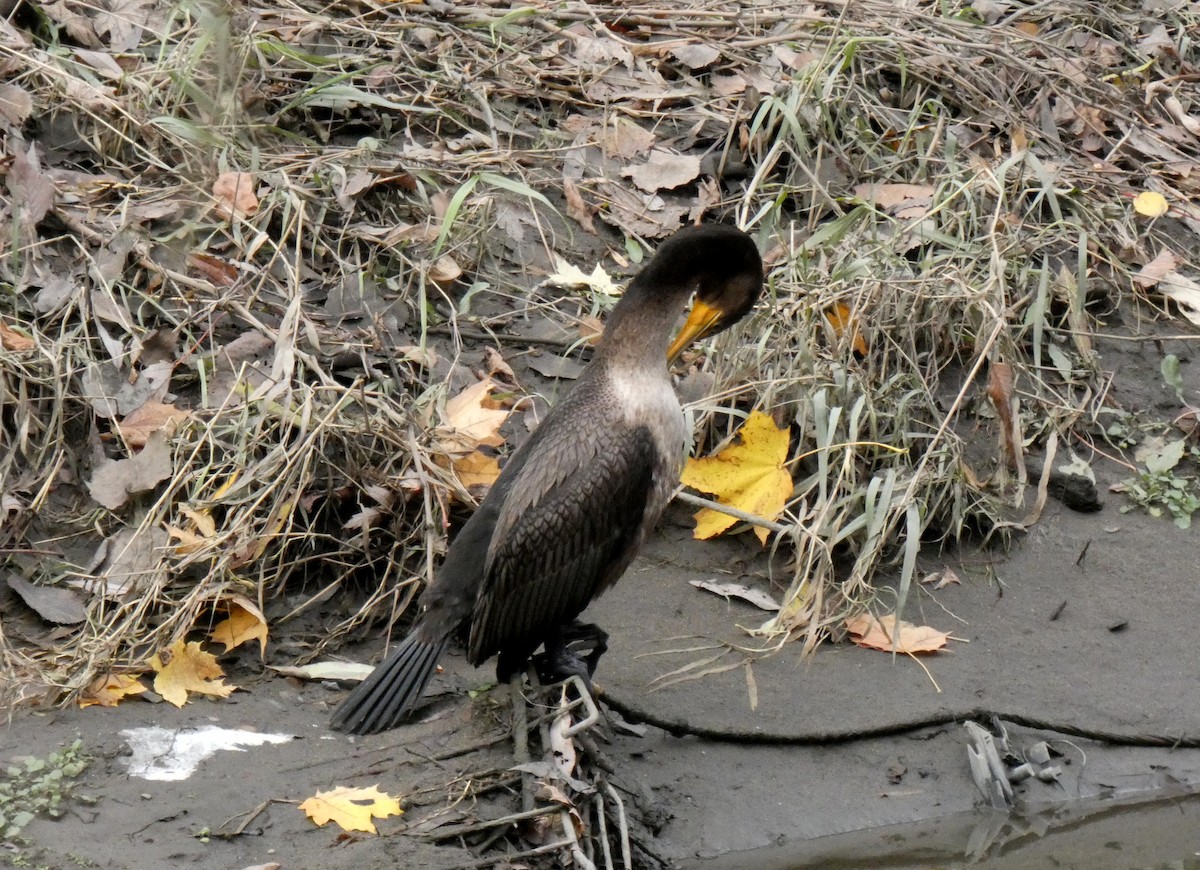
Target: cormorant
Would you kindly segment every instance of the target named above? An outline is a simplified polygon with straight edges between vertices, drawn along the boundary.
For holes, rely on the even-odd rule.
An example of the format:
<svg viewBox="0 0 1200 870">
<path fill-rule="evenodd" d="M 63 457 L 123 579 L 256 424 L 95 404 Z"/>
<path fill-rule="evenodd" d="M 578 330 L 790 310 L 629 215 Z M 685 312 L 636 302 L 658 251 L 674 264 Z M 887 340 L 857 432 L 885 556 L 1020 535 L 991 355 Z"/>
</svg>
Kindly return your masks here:
<svg viewBox="0 0 1200 870">
<path fill-rule="evenodd" d="M 666 368 L 691 341 L 725 329 L 749 313 L 763 288 L 762 260 L 751 238 L 732 226 L 712 224 L 682 228 L 670 237 L 632 281 L 611 314 L 595 354 L 570 393 L 554 406 L 536 431 L 514 453 L 487 495 L 453 542 L 435 578 L 421 598 L 418 618 L 406 639 L 339 706 L 331 720 L 335 729 L 363 735 L 396 727 L 421 696 L 452 635 L 464 624 L 469 627 L 467 661 L 477 666 L 497 654 L 497 679 L 503 683 L 520 673 L 539 646 L 545 645 L 543 664 L 560 677 L 574 673 L 589 678 L 608 638 L 600 629 L 574 621 L 588 604 L 621 577 L 662 513 L 676 484 L 689 438 L 681 409 Z M 692 294 L 695 302 L 683 327 L 668 347 L 670 332 Z M 567 645 L 583 637 L 593 647 L 585 663 Z"/>
</svg>

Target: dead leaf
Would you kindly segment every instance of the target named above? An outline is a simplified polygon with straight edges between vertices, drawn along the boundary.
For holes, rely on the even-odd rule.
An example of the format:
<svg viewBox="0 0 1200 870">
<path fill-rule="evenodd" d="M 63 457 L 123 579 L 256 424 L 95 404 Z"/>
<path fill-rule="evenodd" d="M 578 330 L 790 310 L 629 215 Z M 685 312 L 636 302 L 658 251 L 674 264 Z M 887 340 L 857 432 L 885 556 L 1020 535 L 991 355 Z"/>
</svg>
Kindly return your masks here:
<svg viewBox="0 0 1200 870">
<path fill-rule="evenodd" d="M 1164 248 L 1160 253 L 1142 267 L 1137 274 L 1133 276 L 1133 281 L 1142 286 L 1148 288 L 1155 286 L 1162 278 L 1175 269 L 1178 264 L 1177 258 L 1170 249 Z"/>
<path fill-rule="evenodd" d="M 0 320 L 0 348 L 16 352 L 21 352 L 33 349 L 36 345 L 34 341 L 20 332 L 10 327 Z"/>
<path fill-rule="evenodd" d="M 77 624 L 85 621 L 87 617 L 86 609 L 82 600 L 74 590 L 33 584 L 14 574 L 7 574 L 6 580 L 9 587 L 32 609 L 44 620 L 58 624 L 68 625 Z"/>
<path fill-rule="evenodd" d="M 767 592 L 740 584 L 731 582 L 717 582 L 701 580 L 690 580 L 690 585 L 726 598 L 735 597 L 768 612 L 777 612 L 781 606 Z"/>
<path fill-rule="evenodd" d="M 216 203 L 216 211 L 222 217 L 229 219 L 237 217 L 250 217 L 258 212 L 259 202 L 255 192 L 254 178 L 251 174 L 240 172 L 225 172 L 218 176 L 213 185 L 212 195 Z"/>
<path fill-rule="evenodd" d="M 580 318 L 578 325 L 578 332 L 581 339 L 590 347 L 594 347 L 602 336 L 604 329 L 603 322 L 596 317 L 588 315 Z"/>
<path fill-rule="evenodd" d="M 650 151 L 656 139 L 654 133 L 642 127 L 631 120 L 619 116 L 611 122 L 606 124 L 595 141 L 603 151 L 612 156 L 629 159 L 645 154 Z"/>
<path fill-rule="evenodd" d="M 583 365 L 573 360 L 550 353 L 541 353 L 534 356 L 530 356 L 527 361 L 530 368 L 545 377 L 564 379 L 577 379 L 583 371 Z"/>
<path fill-rule="evenodd" d="M 555 271 L 548 275 L 543 283 L 547 285 L 565 288 L 585 287 L 595 292 L 611 297 L 619 296 L 621 291 L 619 287 L 598 262 L 590 274 L 584 273 L 581 269 L 555 254 L 553 258 L 555 267 Z"/>
<path fill-rule="evenodd" d="M 337 661 L 323 661 L 301 666 L 268 666 L 268 668 L 282 675 L 306 680 L 321 681 L 331 680 L 348 681 L 362 681 L 374 671 L 374 666 L 369 664 Z"/>
<path fill-rule="evenodd" d="M 7 175 L 7 185 L 12 196 L 12 202 L 24 226 L 31 229 L 37 226 L 49 212 L 54 204 L 56 192 L 54 185 L 42 170 L 35 143 L 31 143 L 27 150 L 17 148 Z"/>
<path fill-rule="evenodd" d="M 947 568 L 940 572 L 934 572 L 922 578 L 919 582 L 924 585 L 928 585 L 936 591 L 941 590 L 951 585 L 961 585 L 961 581 L 957 574 L 951 569 Z"/>
<path fill-rule="evenodd" d="M 777 427 L 771 417 L 754 410 L 739 431 L 740 443 L 729 446 L 715 455 L 700 459 L 689 459 L 680 478 L 685 485 L 716 496 L 719 502 L 772 521 L 780 515 L 793 488 L 791 476 L 784 467 L 789 446 L 789 430 Z M 697 521 L 694 538 L 709 539 L 731 528 L 738 520 L 731 516 L 705 508 L 694 515 Z M 766 527 L 755 527 L 754 532 L 765 546 L 769 531 Z"/>
<path fill-rule="evenodd" d="M 1150 218 L 1156 218 L 1167 213 L 1169 209 L 1169 205 L 1166 199 L 1162 194 L 1152 191 L 1145 191 L 1134 197 L 1133 206 L 1137 213 Z"/>
<path fill-rule="evenodd" d="M 220 601 L 220 606 L 228 612 L 228 617 L 215 625 L 209 633 L 210 641 L 223 644 L 227 653 L 246 642 L 257 640 L 260 645 L 260 653 L 264 658 L 268 639 L 268 627 L 264 616 L 256 604 L 242 595 L 234 595 Z"/>
<path fill-rule="evenodd" d="M 463 270 L 451 256 L 443 254 L 428 270 L 427 275 L 430 280 L 442 287 L 448 286 L 462 276 Z"/>
<path fill-rule="evenodd" d="M 474 494 L 480 489 L 486 490 L 492 486 L 498 478 L 501 472 L 498 460 L 494 457 L 475 450 L 465 456 L 454 459 L 451 466 L 462 485 Z"/>
<path fill-rule="evenodd" d="M 156 674 L 153 685 L 154 690 L 167 701 L 180 708 L 188 701 L 189 692 L 219 697 L 228 697 L 237 687 L 223 682 L 224 672 L 217 663 L 215 656 L 202 650 L 199 642 L 186 643 L 180 638 L 168 649 L 154 655 L 149 662 Z"/>
<path fill-rule="evenodd" d="M 654 239 L 662 238 L 678 230 L 690 210 L 686 203 L 673 202 L 669 203 L 657 194 L 645 194 L 621 184 L 602 181 L 598 183 L 597 199 L 605 206 L 597 213 L 599 217 L 607 223 L 631 235 Z"/>
<path fill-rule="evenodd" d="M 931 204 L 935 189 L 932 185 L 910 184 L 862 184 L 854 187 L 853 192 L 856 197 L 879 208 L 893 213 L 901 209 L 917 207 L 927 207 Z"/>
<path fill-rule="evenodd" d="M 106 0 L 91 7 L 97 10 L 92 24 L 96 33 L 102 37 L 107 36 L 108 47 L 117 54 L 130 52 L 140 44 L 143 32 L 157 4 L 152 0 Z"/>
<path fill-rule="evenodd" d="M 708 69 L 720 59 L 721 53 L 717 48 L 709 44 L 685 44 L 671 49 L 670 55 L 693 71 Z"/>
<path fill-rule="evenodd" d="M 935 652 L 944 648 L 948 642 L 950 635 L 927 626 L 919 626 L 903 621 L 899 622 L 899 632 L 897 636 L 895 614 L 890 614 L 877 618 L 869 613 L 846 619 L 845 625 L 854 643 L 865 648 L 910 654 Z"/>
<path fill-rule="evenodd" d="M 144 693 L 147 689 L 136 676 L 110 673 L 96 678 L 78 699 L 80 708 L 98 705 L 108 707 L 115 707 L 125 698 L 129 696 Z"/>
<path fill-rule="evenodd" d="M 660 149 L 655 149 L 650 152 L 648 162 L 623 169 L 620 175 L 630 178 L 637 187 L 648 193 L 654 193 L 658 191 L 675 189 L 696 179 L 700 173 L 700 158 L 693 155 L 680 155 Z"/>
<path fill-rule="evenodd" d="M 869 350 L 859 327 L 859 319 L 848 305 L 839 302 L 825 309 L 824 316 L 835 334 L 839 339 L 850 333 L 850 345 L 853 351 L 863 357 L 868 355 Z"/>
<path fill-rule="evenodd" d="M 379 791 L 378 786 L 367 788 L 353 788 L 341 786 L 330 791 L 320 792 L 301 803 L 299 807 L 319 827 L 333 821 L 346 831 L 362 831 L 370 833 L 378 833 L 371 818 L 381 819 L 402 814 L 398 799 Z"/>
<path fill-rule="evenodd" d="M 191 252 L 187 258 L 188 264 L 198 271 L 215 286 L 228 288 L 233 286 L 237 283 L 240 273 L 237 267 L 218 257 L 202 252 Z"/>
<path fill-rule="evenodd" d="M 162 431 L 165 436 L 170 437 L 177 431 L 180 424 L 190 417 L 190 412 L 176 408 L 169 404 L 149 400 L 117 424 L 118 431 L 129 446 L 135 448 L 142 448 L 152 433 Z"/>
<path fill-rule="evenodd" d="M 483 361 L 488 377 L 501 379 L 515 386 L 517 382 L 515 374 L 498 349 L 489 345 L 483 349 Z"/>
<path fill-rule="evenodd" d="M 130 495 L 151 490 L 174 473 L 171 451 L 162 432 L 154 432 L 149 436 L 143 449 L 129 458 L 118 460 L 104 460 L 97 468 L 88 484 L 89 492 L 98 503 L 111 510 L 115 510 L 125 504 Z"/>
<path fill-rule="evenodd" d="M 1023 468 L 1023 449 L 1017 430 L 1015 387 L 1015 377 L 1012 365 L 998 361 L 992 364 L 989 371 L 988 396 L 996 411 L 1000 426 L 1000 437 L 1002 452 L 1009 467 L 1016 468 Z"/>
<path fill-rule="evenodd" d="M 15 127 L 20 128 L 32 113 L 33 104 L 31 95 L 21 87 L 11 84 L 0 84 L 0 117 L 2 117 Z"/>
<path fill-rule="evenodd" d="M 204 549 L 208 544 L 208 540 L 203 536 L 193 531 L 168 524 L 163 525 L 171 538 L 178 541 L 174 549 L 177 555 L 190 555 Z"/>
<path fill-rule="evenodd" d="M 92 594 L 115 600 L 126 600 L 150 587 L 164 575 L 162 559 L 169 542 L 167 532 L 156 526 L 125 528 L 101 542 L 86 569 L 93 575 L 73 578 L 65 582 L 75 588 L 82 588 Z"/>
<path fill-rule="evenodd" d="M 443 417 L 444 423 L 436 432 L 438 451 L 445 453 L 468 453 L 482 445 L 497 447 L 503 445 L 505 438 L 499 434 L 499 430 L 511 412 L 489 398 L 491 392 L 498 387 L 492 379 L 485 379 L 469 386 L 446 403 Z"/>
<path fill-rule="evenodd" d="M 566 209 L 567 215 L 578 222 L 583 230 L 589 234 L 596 235 L 597 231 L 592 218 L 593 210 L 586 203 L 573 179 L 564 175 L 562 179 L 563 185 L 563 192 L 566 203 Z"/>
<path fill-rule="evenodd" d="M 1170 272 L 1161 279 L 1156 289 L 1162 295 L 1178 304 L 1181 314 L 1193 324 L 1200 325 L 1200 283 L 1192 279 L 1183 276 L 1176 272 Z"/>
<path fill-rule="evenodd" d="M 1194 136 L 1200 136 L 1200 117 L 1188 114 L 1185 110 L 1180 100 L 1174 96 L 1164 99 L 1164 106 L 1181 126 Z"/>
</svg>

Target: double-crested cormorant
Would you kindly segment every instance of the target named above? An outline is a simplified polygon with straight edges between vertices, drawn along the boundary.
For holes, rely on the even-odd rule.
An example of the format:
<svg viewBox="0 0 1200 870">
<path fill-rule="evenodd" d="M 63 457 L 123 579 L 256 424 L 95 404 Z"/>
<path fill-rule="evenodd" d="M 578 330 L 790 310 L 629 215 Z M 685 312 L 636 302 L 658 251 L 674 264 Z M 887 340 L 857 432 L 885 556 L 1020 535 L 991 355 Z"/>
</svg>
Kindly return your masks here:
<svg viewBox="0 0 1200 870">
<path fill-rule="evenodd" d="M 634 279 L 611 314 L 594 357 L 574 386 L 509 460 L 495 484 L 453 542 L 435 578 L 421 598 L 419 616 L 409 636 L 338 707 L 331 722 L 336 729 L 362 734 L 394 728 L 421 696 L 452 634 L 465 623 L 469 626 L 468 661 L 476 666 L 498 654 L 497 677 L 503 683 L 520 672 L 541 644 L 555 673 L 590 675 L 604 646 L 604 633 L 574 621 L 587 605 L 621 576 L 662 513 L 677 481 L 688 437 L 682 412 L 669 380 L 667 366 L 691 341 L 726 329 L 749 312 L 763 289 L 762 259 L 750 237 L 734 227 L 716 224 L 683 228 L 668 239 Z M 593 649 L 585 666 L 566 645 L 579 637 L 591 638 Z M 696 298 L 685 325 L 668 348 L 669 334 L 692 293 Z"/>
</svg>

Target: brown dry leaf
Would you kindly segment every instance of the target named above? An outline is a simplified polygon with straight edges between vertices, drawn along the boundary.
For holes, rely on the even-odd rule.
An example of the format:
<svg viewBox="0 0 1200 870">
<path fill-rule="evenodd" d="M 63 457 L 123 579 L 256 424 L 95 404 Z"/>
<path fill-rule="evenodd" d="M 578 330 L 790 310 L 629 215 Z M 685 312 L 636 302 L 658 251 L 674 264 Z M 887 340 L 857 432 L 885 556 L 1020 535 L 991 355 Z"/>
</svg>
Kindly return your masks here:
<svg viewBox="0 0 1200 870">
<path fill-rule="evenodd" d="M 438 448 L 442 453 L 467 453 L 482 445 L 497 447 L 502 445 L 505 439 L 498 431 L 510 414 L 509 409 L 501 407 L 489 396 L 498 385 L 490 377 L 471 385 L 445 403 L 444 424 L 437 430 Z"/>
<path fill-rule="evenodd" d="M 299 807 L 317 826 L 323 826 L 332 820 L 344 830 L 377 833 L 372 817 L 381 819 L 402 814 L 398 799 L 380 791 L 376 785 L 366 789 L 341 786 L 330 791 L 318 793 L 302 802 Z"/>
<path fill-rule="evenodd" d="M 259 202 L 255 192 L 254 178 L 250 173 L 236 172 L 227 172 L 219 175 L 213 185 L 212 195 L 216 203 L 216 210 L 219 215 L 228 219 L 236 217 L 250 217 L 258 212 Z"/>
<path fill-rule="evenodd" d="M 108 35 L 108 44 L 112 51 L 119 54 L 131 51 L 140 44 L 143 31 L 157 5 L 153 0 L 108 0 L 93 7 L 97 10 L 93 23 L 96 33 L 101 36 Z"/>
<path fill-rule="evenodd" d="M 924 577 L 919 581 L 921 584 L 930 586 L 935 591 L 941 590 L 951 585 L 961 585 L 961 581 L 957 574 L 951 568 L 947 568 L 940 572 L 934 572 Z"/>
<path fill-rule="evenodd" d="M 1133 276 L 1133 281 L 1143 287 L 1149 288 L 1154 286 L 1168 274 L 1172 272 L 1178 264 L 1177 258 L 1170 249 L 1165 248 L 1149 262 L 1142 267 L 1138 274 Z"/>
<path fill-rule="evenodd" d="M 79 704 L 80 708 L 98 705 L 108 707 L 116 707 L 124 697 L 144 693 L 146 688 L 136 676 L 110 673 L 97 678 L 89 686 L 79 698 Z"/>
<path fill-rule="evenodd" d="M 39 10 L 64 28 L 70 36 L 80 44 L 90 48 L 101 48 L 101 43 L 97 36 L 93 27 L 91 18 L 76 11 L 73 4 L 68 3 L 63 0 L 54 0 L 54 2 L 40 4 Z"/>
<path fill-rule="evenodd" d="M 168 649 L 154 655 L 149 663 L 156 672 L 153 689 L 167 701 L 180 708 L 188 701 L 189 692 L 225 698 L 238 688 L 231 684 L 225 684 L 222 679 L 225 675 L 212 654 L 203 651 L 199 642 L 186 643 L 180 638 Z"/>
<path fill-rule="evenodd" d="M 498 349 L 490 345 L 484 347 L 483 356 L 483 362 L 489 377 L 502 379 L 514 385 L 517 383 L 515 374 Z"/>
<path fill-rule="evenodd" d="M 207 544 L 207 539 L 195 532 L 177 527 L 166 523 L 165 528 L 171 538 L 176 539 L 179 543 L 175 545 L 175 552 L 179 555 L 190 555 L 203 549 Z"/>
<path fill-rule="evenodd" d="M 598 185 L 597 199 L 605 206 L 598 212 L 598 216 L 607 223 L 631 235 L 652 239 L 662 238 L 678 230 L 690 210 L 689 205 L 673 202 L 669 203 L 660 196 L 644 194 L 620 184 L 602 181 Z"/>
<path fill-rule="evenodd" d="M 988 396 L 996 411 L 1000 424 L 1001 447 L 1007 463 L 1011 467 L 1016 467 L 1022 447 L 1016 437 L 1014 410 L 1013 406 L 1015 393 L 1015 375 L 1011 365 L 1004 362 L 995 362 L 990 366 L 988 386 Z"/>
<path fill-rule="evenodd" d="M 619 117 L 607 124 L 597 138 L 597 144 L 609 155 L 629 159 L 645 154 L 650 151 L 656 139 L 655 134 L 628 119 Z"/>
<path fill-rule="evenodd" d="M 427 273 L 430 280 L 442 287 L 448 286 L 462 276 L 463 270 L 451 256 L 443 255 L 434 263 L 429 268 Z"/>
<path fill-rule="evenodd" d="M 774 520 L 781 514 L 793 489 L 791 476 L 784 466 L 789 446 L 789 430 L 775 426 L 772 417 L 754 410 L 738 432 L 741 443 L 729 446 L 715 455 L 700 459 L 689 459 L 681 477 L 682 483 L 698 490 L 715 495 L 719 502 L 768 520 Z M 726 514 L 705 508 L 695 514 L 697 524 L 694 533 L 695 539 L 709 539 L 731 528 L 739 520 Z M 765 546 L 769 531 L 764 527 L 755 527 L 754 532 Z"/>
<path fill-rule="evenodd" d="M 0 320 L 0 348 L 11 351 L 18 352 L 32 350 L 36 345 L 34 341 L 20 332 L 10 327 Z"/>
<path fill-rule="evenodd" d="M 128 445 L 135 448 L 142 448 L 151 434 L 161 430 L 168 438 L 177 431 L 180 423 L 190 417 L 190 412 L 176 408 L 170 404 L 149 400 L 118 423 L 117 427 L 119 432 Z"/>
<path fill-rule="evenodd" d="M 588 346 L 593 347 L 597 344 L 603 333 L 604 329 L 603 323 L 599 318 L 589 315 L 580 318 L 578 325 L 578 332 L 581 338 Z"/>
<path fill-rule="evenodd" d="M 693 71 L 706 69 L 710 67 L 720 59 L 721 53 L 717 48 L 708 44 L 687 44 L 672 48 L 670 52 L 673 57 Z"/>
<path fill-rule="evenodd" d="M 566 202 L 566 209 L 568 216 L 577 221 L 585 232 L 596 236 L 597 232 L 592 218 L 593 210 L 587 205 L 579 191 L 578 187 L 572 179 L 563 175 L 563 191 Z"/>
<path fill-rule="evenodd" d="M 240 273 L 236 266 L 218 257 L 200 252 L 193 252 L 187 256 L 187 263 L 199 272 L 217 287 L 232 287 L 237 282 Z"/>
<path fill-rule="evenodd" d="M 865 357 L 868 353 L 868 347 L 861 333 L 859 326 L 859 320 L 850 307 L 843 303 L 836 303 L 826 309 L 824 313 L 827 321 L 837 337 L 842 338 L 848 331 L 850 335 L 850 343 L 854 352 Z"/>
<path fill-rule="evenodd" d="M 1181 126 L 1194 136 L 1200 136 L 1200 117 L 1188 114 L 1180 101 L 1175 95 L 1164 99 L 1164 106 Z"/>
<path fill-rule="evenodd" d="M 58 587 L 34 584 L 10 572 L 5 579 L 10 589 L 43 619 L 56 624 L 71 625 L 83 622 L 87 619 L 87 612 L 82 599 L 75 591 Z"/>
<path fill-rule="evenodd" d="M 256 604 L 243 596 L 235 595 L 221 601 L 220 605 L 228 611 L 229 616 L 214 626 L 209 634 L 210 641 L 224 644 L 226 653 L 246 642 L 257 640 L 260 644 L 260 652 L 264 657 L 268 639 L 268 627 L 264 616 Z"/>
<path fill-rule="evenodd" d="M 1179 307 L 1181 314 L 1193 324 L 1200 325 L 1200 283 L 1177 272 L 1170 272 L 1162 278 L 1156 289 L 1161 295 L 1174 301 Z"/>
<path fill-rule="evenodd" d="M 129 458 L 118 460 L 105 460 L 97 467 L 88 484 L 89 492 L 98 503 L 111 510 L 115 510 L 124 504 L 132 494 L 150 490 L 172 475 L 174 470 L 171 451 L 162 432 L 154 432 L 148 437 L 144 448 Z"/>
<path fill-rule="evenodd" d="M 905 219 L 922 217 L 928 212 L 935 190 L 932 185 L 912 184 L 860 184 L 853 189 L 854 195 L 861 200 Z"/>
<path fill-rule="evenodd" d="M 737 598 L 768 612 L 779 612 L 780 604 L 767 592 L 734 582 L 723 582 L 699 580 L 692 580 L 688 583 L 695 587 L 726 598 Z"/>
<path fill-rule="evenodd" d="M 15 127 L 20 128 L 30 116 L 33 107 L 32 98 L 29 93 L 19 86 L 11 84 L 0 84 L 0 117 L 2 117 Z"/>
<path fill-rule="evenodd" d="M 31 142 L 27 150 L 18 147 L 13 157 L 6 181 L 12 197 L 12 202 L 24 226 L 31 229 L 39 224 L 52 208 L 56 194 L 56 189 L 41 167 L 36 144 Z"/>
<path fill-rule="evenodd" d="M 671 190 L 695 180 L 700 175 L 700 158 L 693 155 L 681 155 L 654 148 L 650 153 L 648 162 L 623 169 L 620 175 L 630 178 L 637 187 L 648 193 L 654 193 L 660 190 Z"/>
<path fill-rule="evenodd" d="M 869 613 L 846 619 L 845 625 L 854 643 L 865 648 L 909 654 L 936 652 L 946 647 L 950 635 L 927 626 L 919 626 L 903 621 L 899 622 L 899 632 L 897 636 L 895 614 L 890 614 L 877 618 Z"/>
</svg>

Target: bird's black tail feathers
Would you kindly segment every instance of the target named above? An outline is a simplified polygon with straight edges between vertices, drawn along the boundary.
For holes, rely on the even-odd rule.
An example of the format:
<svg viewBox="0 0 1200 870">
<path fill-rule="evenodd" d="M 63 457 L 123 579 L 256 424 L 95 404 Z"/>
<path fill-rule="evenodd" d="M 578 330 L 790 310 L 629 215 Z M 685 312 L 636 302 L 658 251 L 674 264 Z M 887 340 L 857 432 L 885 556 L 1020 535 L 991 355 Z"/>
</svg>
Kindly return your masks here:
<svg viewBox="0 0 1200 870">
<path fill-rule="evenodd" d="M 371 734 L 398 726 L 410 709 L 421 697 L 449 640 L 430 642 L 420 637 L 419 632 L 414 631 L 346 698 L 334 713 L 331 724 L 334 729 L 354 734 Z"/>
</svg>

